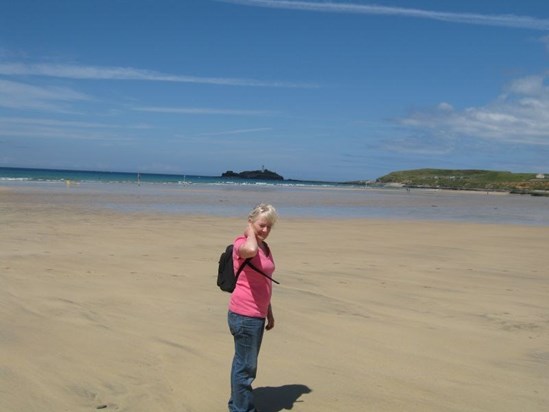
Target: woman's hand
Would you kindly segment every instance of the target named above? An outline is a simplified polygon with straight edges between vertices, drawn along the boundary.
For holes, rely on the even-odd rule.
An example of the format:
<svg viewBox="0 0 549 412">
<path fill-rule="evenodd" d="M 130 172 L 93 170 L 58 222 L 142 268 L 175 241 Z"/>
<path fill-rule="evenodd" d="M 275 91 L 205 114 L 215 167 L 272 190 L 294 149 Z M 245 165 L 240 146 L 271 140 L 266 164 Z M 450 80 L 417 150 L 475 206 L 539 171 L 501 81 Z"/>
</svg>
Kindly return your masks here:
<svg viewBox="0 0 549 412">
<path fill-rule="evenodd" d="M 269 305 L 268 311 L 267 318 L 266 330 L 268 331 L 274 328 L 275 324 L 274 316 L 272 310 L 271 306 Z"/>
<path fill-rule="evenodd" d="M 247 238 L 254 237 L 255 239 L 256 235 L 255 228 L 251 222 L 249 222 L 246 228 L 244 233 Z"/>
</svg>

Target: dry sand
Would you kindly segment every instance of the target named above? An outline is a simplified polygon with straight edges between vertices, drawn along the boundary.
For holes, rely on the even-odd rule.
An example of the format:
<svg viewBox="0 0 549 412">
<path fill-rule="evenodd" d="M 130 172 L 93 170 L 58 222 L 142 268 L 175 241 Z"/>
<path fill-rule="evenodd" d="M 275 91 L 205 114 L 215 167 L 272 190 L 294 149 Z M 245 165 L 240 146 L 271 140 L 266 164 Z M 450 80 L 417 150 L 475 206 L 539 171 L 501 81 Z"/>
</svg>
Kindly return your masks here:
<svg viewBox="0 0 549 412">
<path fill-rule="evenodd" d="M 266 334 L 255 387 L 261 411 L 469 411 L 549 411 L 549 273 L 547 269 L 549 227 L 367 220 L 282 219 L 272 233 L 270 242 L 277 264 L 276 276 L 282 283 L 273 294 L 276 328 Z M 233 340 L 226 327 L 227 296 L 215 287 L 216 261 L 223 247 L 244 228 L 244 219 L 154 214 L 126 214 L 88 209 L 85 204 L 59 205 L 42 195 L 23 197 L 13 190 L 0 190 L 0 411 L 188 411 L 205 412 L 226 411 Z"/>
</svg>

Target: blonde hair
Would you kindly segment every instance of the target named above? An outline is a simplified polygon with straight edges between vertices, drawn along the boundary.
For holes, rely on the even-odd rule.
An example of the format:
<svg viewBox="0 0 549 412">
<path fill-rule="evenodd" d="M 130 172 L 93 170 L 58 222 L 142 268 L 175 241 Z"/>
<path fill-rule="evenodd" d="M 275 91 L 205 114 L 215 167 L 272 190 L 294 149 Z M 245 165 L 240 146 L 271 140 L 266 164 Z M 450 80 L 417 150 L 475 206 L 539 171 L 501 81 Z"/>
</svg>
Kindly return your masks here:
<svg viewBox="0 0 549 412">
<path fill-rule="evenodd" d="M 269 204 L 261 203 L 254 207 L 250 212 L 248 216 L 249 221 L 254 222 L 261 216 L 265 217 L 270 224 L 274 225 L 278 217 L 277 211 L 273 206 Z"/>
</svg>

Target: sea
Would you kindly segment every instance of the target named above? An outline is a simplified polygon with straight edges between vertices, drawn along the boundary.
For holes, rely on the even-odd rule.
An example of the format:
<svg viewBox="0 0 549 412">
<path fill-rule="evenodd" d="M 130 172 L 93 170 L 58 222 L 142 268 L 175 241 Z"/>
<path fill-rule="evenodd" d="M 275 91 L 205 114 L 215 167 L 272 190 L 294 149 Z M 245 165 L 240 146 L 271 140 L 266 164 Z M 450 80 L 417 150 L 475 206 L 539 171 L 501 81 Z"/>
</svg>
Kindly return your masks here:
<svg viewBox="0 0 549 412">
<path fill-rule="evenodd" d="M 265 202 L 274 204 L 282 218 L 314 218 L 353 219 L 358 218 L 404 220 L 415 220 L 528 225 L 549 227 L 549 197 L 512 194 L 428 189 L 410 189 L 394 187 L 376 187 L 336 182 L 289 180 L 280 181 L 239 179 L 208 176 L 96 171 L 60 170 L 0 167 L 0 186 L 35 193 L 45 193 L 51 201 L 60 201 L 64 205 L 81 204 L 83 198 L 87 207 L 130 213 L 144 212 L 242 217 L 257 203 Z M 0 214 L 2 205 L 3 191 L 0 191 Z"/>
</svg>

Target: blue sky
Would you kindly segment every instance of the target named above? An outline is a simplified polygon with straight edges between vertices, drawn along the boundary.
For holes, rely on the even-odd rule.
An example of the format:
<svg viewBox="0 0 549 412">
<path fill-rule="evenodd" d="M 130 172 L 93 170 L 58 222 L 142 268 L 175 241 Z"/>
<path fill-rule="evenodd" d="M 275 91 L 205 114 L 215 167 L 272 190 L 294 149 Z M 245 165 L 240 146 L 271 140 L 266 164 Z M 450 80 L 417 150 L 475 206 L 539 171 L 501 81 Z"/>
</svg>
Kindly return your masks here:
<svg viewBox="0 0 549 412">
<path fill-rule="evenodd" d="M 341 180 L 372 179 L 392 171 L 427 167 L 492 169 L 520 172 L 549 172 L 549 2 L 530 0 L 504 2 L 497 0 L 470 1 L 386 0 L 371 1 L 179 0 L 0 0 L 0 166 L 218 175 L 227 170 L 254 170 L 264 166 L 290 179 Z"/>
</svg>

